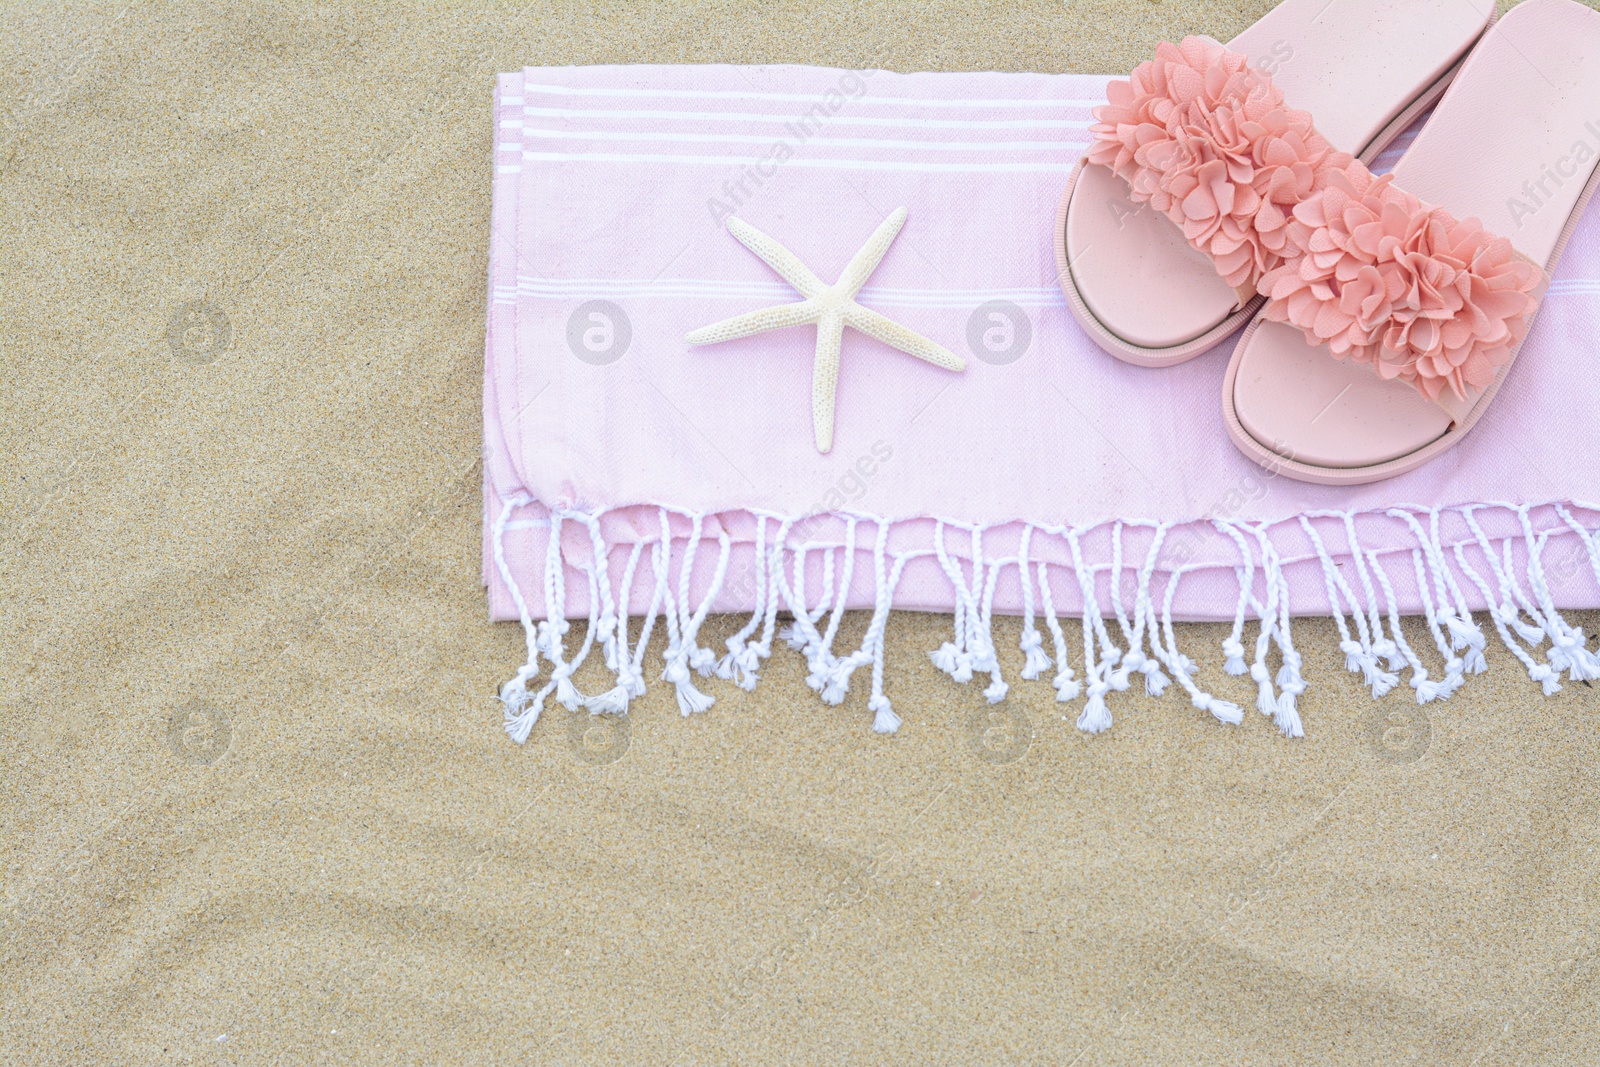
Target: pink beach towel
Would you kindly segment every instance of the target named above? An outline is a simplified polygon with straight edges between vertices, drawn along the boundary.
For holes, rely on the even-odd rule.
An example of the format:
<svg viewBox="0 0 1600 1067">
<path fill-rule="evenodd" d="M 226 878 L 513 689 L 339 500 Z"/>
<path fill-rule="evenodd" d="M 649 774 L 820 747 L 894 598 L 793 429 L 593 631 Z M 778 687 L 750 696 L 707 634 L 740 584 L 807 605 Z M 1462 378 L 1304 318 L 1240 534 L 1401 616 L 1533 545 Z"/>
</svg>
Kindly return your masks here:
<svg viewBox="0 0 1600 1067">
<path fill-rule="evenodd" d="M 1592 368 L 1600 326 L 1600 219 L 1581 223 L 1518 364 L 1487 417 L 1461 447 L 1408 476 L 1357 488 L 1320 487 L 1271 476 L 1231 447 L 1218 413 L 1229 344 L 1178 368 L 1150 372 L 1111 360 L 1080 333 L 1057 286 L 1050 231 L 1063 183 L 1080 153 L 1107 78 L 1075 75 L 847 71 L 797 66 L 531 68 L 498 82 L 485 403 L 485 576 L 493 619 L 522 622 L 529 658 L 503 692 L 509 732 L 523 741 L 547 700 L 618 714 L 658 676 L 674 687 L 685 715 L 711 706 L 715 675 L 752 689 L 780 637 L 807 659 L 810 685 L 830 704 L 864 683 L 877 731 L 898 728 L 883 670 L 884 621 L 891 607 L 951 613 L 951 638 L 931 653 L 940 668 L 998 702 L 1015 678 L 1050 683 L 1088 731 L 1111 725 L 1106 695 L 1140 681 L 1153 694 L 1173 685 L 1198 708 L 1236 724 L 1243 711 L 1205 691 L 1205 669 L 1178 649 L 1173 620 L 1232 620 L 1217 666 L 1258 683 L 1257 707 L 1290 736 L 1302 731 L 1294 699 L 1305 688 L 1291 617 L 1333 614 L 1348 664 L 1378 695 L 1408 683 L 1418 701 L 1446 698 L 1483 666 L 1486 641 L 1503 639 L 1546 694 L 1568 679 L 1600 678 L 1600 661 L 1560 612 L 1600 604 L 1600 456 Z M 903 206 L 908 220 L 858 300 L 967 359 L 961 375 L 928 365 L 853 330 L 843 337 L 832 451 L 814 446 L 810 393 L 816 329 L 803 326 L 700 348 L 684 342 L 691 329 L 800 296 L 727 230 L 730 214 L 767 233 L 830 283 L 884 219 Z M 710 612 L 744 612 L 749 622 L 720 649 L 702 647 L 698 631 Z M 572 672 L 592 650 L 616 677 L 606 692 L 580 693 Z M 841 611 L 874 611 L 860 646 L 836 648 Z M 1020 649 L 995 648 L 993 615 L 1024 617 Z M 643 662 L 648 632 L 660 625 L 669 636 L 665 664 Z M 1423 616 L 1427 636 L 1407 642 L 1400 615 Z"/>
</svg>

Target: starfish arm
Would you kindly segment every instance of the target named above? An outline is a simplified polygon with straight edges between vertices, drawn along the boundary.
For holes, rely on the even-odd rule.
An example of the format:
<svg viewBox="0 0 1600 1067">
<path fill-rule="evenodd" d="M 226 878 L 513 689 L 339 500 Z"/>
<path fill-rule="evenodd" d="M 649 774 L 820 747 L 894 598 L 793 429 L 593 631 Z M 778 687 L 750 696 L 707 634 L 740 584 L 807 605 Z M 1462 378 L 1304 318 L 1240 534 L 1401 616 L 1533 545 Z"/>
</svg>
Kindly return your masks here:
<svg viewBox="0 0 1600 1067">
<path fill-rule="evenodd" d="M 863 285 L 877 267 L 902 228 L 907 218 L 907 211 L 903 206 L 893 212 L 880 224 L 866 244 L 856 253 L 840 277 L 835 287 L 853 296 Z"/>
<path fill-rule="evenodd" d="M 737 217 L 729 216 L 727 225 L 732 235 L 765 262 L 779 275 L 805 297 L 812 298 L 825 291 L 828 287 L 810 271 L 796 256 L 772 238 Z"/>
<path fill-rule="evenodd" d="M 813 370 L 813 409 L 815 442 L 819 452 L 828 454 L 833 444 L 836 392 L 844 319 L 838 312 L 824 314 L 817 323 L 817 344 Z"/>
<path fill-rule="evenodd" d="M 879 313 L 852 302 L 844 314 L 846 322 L 856 329 L 901 351 L 947 370 L 961 372 L 967 368 L 965 360 L 932 341 Z"/>
<path fill-rule="evenodd" d="M 815 321 L 818 314 L 809 300 L 796 303 L 766 308 L 742 314 L 696 329 L 686 335 L 686 342 L 691 345 L 703 345 L 717 343 Z"/>
</svg>

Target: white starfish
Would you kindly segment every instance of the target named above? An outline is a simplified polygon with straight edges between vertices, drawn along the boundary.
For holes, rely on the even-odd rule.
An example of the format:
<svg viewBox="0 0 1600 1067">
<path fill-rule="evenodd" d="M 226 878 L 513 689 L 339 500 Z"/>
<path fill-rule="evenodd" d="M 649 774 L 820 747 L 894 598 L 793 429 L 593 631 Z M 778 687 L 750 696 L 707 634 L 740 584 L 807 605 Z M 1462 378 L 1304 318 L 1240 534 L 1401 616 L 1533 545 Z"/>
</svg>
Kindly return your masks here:
<svg viewBox="0 0 1600 1067">
<path fill-rule="evenodd" d="M 802 302 L 771 307 L 743 314 L 694 330 L 685 337 L 690 345 L 711 344 L 787 327 L 815 323 L 818 329 L 813 371 L 812 402 L 816 448 L 826 454 L 833 445 L 835 401 L 843 328 L 848 325 L 901 351 L 950 371 L 963 372 L 967 363 L 943 347 L 855 301 L 855 297 L 888 250 L 907 218 L 906 208 L 900 207 L 890 214 L 848 264 L 838 281 L 830 286 L 819 280 L 799 259 L 772 238 L 732 215 L 726 222 L 731 233 L 806 298 Z"/>
</svg>

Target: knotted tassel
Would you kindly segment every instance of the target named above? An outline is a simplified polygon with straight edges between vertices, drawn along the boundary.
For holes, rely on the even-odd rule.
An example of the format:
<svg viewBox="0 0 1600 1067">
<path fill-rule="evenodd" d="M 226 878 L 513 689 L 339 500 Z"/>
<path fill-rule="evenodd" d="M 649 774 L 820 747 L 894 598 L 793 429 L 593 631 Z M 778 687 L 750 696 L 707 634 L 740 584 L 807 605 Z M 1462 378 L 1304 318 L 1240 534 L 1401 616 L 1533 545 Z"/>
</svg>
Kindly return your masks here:
<svg viewBox="0 0 1600 1067">
<path fill-rule="evenodd" d="M 1549 657 L 1552 667 L 1558 672 L 1567 671 L 1571 680 L 1580 682 L 1600 678 L 1600 663 L 1586 647 L 1586 641 L 1582 629 L 1557 631 L 1552 641 Z M 1556 631 L 1557 627 L 1551 626 L 1551 630 Z"/>
<path fill-rule="evenodd" d="M 1304 736 L 1304 728 L 1296 707 L 1297 697 L 1307 688 L 1302 673 L 1302 658 L 1297 651 L 1290 649 L 1284 652 L 1284 660 L 1277 678 L 1281 692 L 1274 721 L 1285 737 L 1300 738 Z"/>
<path fill-rule="evenodd" d="M 692 674 L 687 664 L 687 654 L 683 649 L 669 650 L 668 665 L 662 677 L 674 685 L 681 714 L 685 717 L 708 710 L 715 703 L 714 698 L 702 692 L 695 687 L 692 680 Z"/>
<path fill-rule="evenodd" d="M 631 694 L 625 685 L 619 684 L 606 692 L 589 698 L 584 703 L 591 714 L 602 714 L 623 715 L 627 714 Z"/>
<path fill-rule="evenodd" d="M 1370 687 L 1374 698 L 1381 698 L 1399 684 L 1399 676 L 1392 672 L 1384 670 L 1377 661 L 1376 657 L 1365 657 L 1362 663 L 1361 668 L 1367 683 Z"/>
<path fill-rule="evenodd" d="M 1384 670 L 1379 662 L 1376 654 L 1367 651 L 1359 642 L 1352 640 L 1345 640 L 1340 642 L 1340 648 L 1346 655 L 1346 669 L 1352 673 L 1360 672 L 1376 698 L 1382 698 L 1399 683 L 1398 675 Z"/>
<path fill-rule="evenodd" d="M 937 651 L 929 652 L 930 659 L 938 670 L 949 675 L 953 675 L 957 668 L 960 651 L 952 642 L 944 642 Z"/>
<path fill-rule="evenodd" d="M 826 672 L 826 683 L 821 691 L 821 699 L 831 706 L 837 706 L 843 703 L 848 692 L 850 678 L 856 668 L 870 664 L 873 659 L 872 654 L 858 651 L 835 662 Z"/>
<path fill-rule="evenodd" d="M 1092 734 L 1097 734 L 1110 728 L 1112 724 L 1112 717 L 1104 698 L 1111 687 L 1107 682 L 1095 682 L 1089 686 L 1087 702 L 1076 723 L 1077 729 Z"/>
<path fill-rule="evenodd" d="M 1228 674 L 1237 676 L 1246 674 L 1249 670 L 1245 661 L 1245 649 L 1243 643 L 1230 637 L 1223 641 L 1222 647 L 1226 657 L 1225 670 Z"/>
<path fill-rule="evenodd" d="M 1541 683 L 1544 696 L 1549 697 L 1562 690 L 1558 673 L 1547 663 L 1539 663 L 1530 668 L 1529 674 L 1532 679 Z"/>
<path fill-rule="evenodd" d="M 1105 674 L 1104 684 L 1108 686 L 1108 691 L 1122 692 L 1130 688 L 1132 674 L 1137 667 L 1142 668 L 1146 658 L 1137 650 L 1131 651 L 1125 656 L 1117 648 L 1102 651 L 1101 669 Z"/>
<path fill-rule="evenodd" d="M 625 655 L 619 654 L 619 665 L 617 669 L 617 684 L 610 690 L 587 699 L 584 704 L 592 714 L 602 714 L 623 715 L 627 714 L 631 698 L 643 696 L 646 690 L 642 677 L 631 660 Z"/>
<path fill-rule="evenodd" d="M 857 669 L 874 666 L 876 659 L 875 653 L 864 647 L 836 662 L 834 670 L 834 678 L 841 700 L 848 690 L 851 678 Z M 881 634 L 874 643 L 882 640 Z"/>
<path fill-rule="evenodd" d="M 805 680 L 807 685 L 817 693 L 823 694 L 831 683 L 830 673 L 826 667 L 820 664 L 815 657 L 810 657 L 808 661 L 810 669 Z"/>
<path fill-rule="evenodd" d="M 556 687 L 556 697 L 559 702 L 570 711 L 575 711 L 583 704 L 585 699 L 572 682 L 571 677 L 574 668 L 574 664 L 564 664 L 553 673 L 552 679 Z"/>
<path fill-rule="evenodd" d="M 1284 736 L 1291 738 L 1304 738 L 1303 725 L 1296 707 L 1296 692 L 1285 690 L 1280 697 L 1278 711 L 1274 718 L 1276 724 Z"/>
<path fill-rule="evenodd" d="M 1264 715 L 1276 717 L 1278 713 L 1278 698 L 1271 681 L 1269 672 L 1265 664 L 1257 662 L 1249 670 L 1250 676 L 1258 683 L 1258 692 L 1257 709 Z"/>
<path fill-rule="evenodd" d="M 1488 670 L 1484 652 L 1487 644 L 1484 634 L 1474 625 L 1453 614 L 1441 614 L 1441 618 L 1451 635 L 1453 648 L 1458 651 L 1467 651 L 1464 660 L 1464 671 L 1477 675 Z"/>
<path fill-rule="evenodd" d="M 518 745 L 525 743 L 544 708 L 545 699 L 555 688 L 555 683 L 548 683 L 538 694 L 528 694 L 525 685 L 525 679 L 519 676 L 508 683 L 501 691 L 500 698 L 504 706 L 504 724 L 506 731 Z"/>
<path fill-rule="evenodd" d="M 1025 656 L 1025 663 L 1019 675 L 1025 680 L 1035 680 L 1052 665 L 1051 658 L 1042 650 L 1043 640 L 1041 633 L 1035 628 L 1023 632 L 1020 641 L 1020 647 Z"/>
<path fill-rule="evenodd" d="M 1425 704 L 1440 698 L 1444 688 L 1443 683 L 1431 680 L 1426 669 L 1419 667 L 1414 670 L 1410 683 L 1415 690 L 1418 704 Z"/>
<path fill-rule="evenodd" d="M 1237 725 L 1243 722 L 1243 713 L 1241 708 L 1237 705 L 1197 690 L 1191 697 L 1191 702 L 1197 709 L 1207 712 L 1220 721 L 1232 725 Z"/>
<path fill-rule="evenodd" d="M 710 649 L 696 646 L 689 658 L 689 666 L 704 677 L 710 677 L 715 673 L 717 662 L 715 655 Z"/>
<path fill-rule="evenodd" d="M 1517 632 L 1520 637 L 1530 645 L 1535 646 L 1543 642 L 1547 635 L 1542 627 L 1524 622 L 1517 607 L 1507 600 L 1491 610 L 1497 619 Z"/>
<path fill-rule="evenodd" d="M 1146 658 L 1144 662 L 1139 669 L 1145 679 L 1145 690 L 1147 695 L 1153 697 L 1161 697 L 1170 683 L 1170 679 L 1161 670 L 1158 662 L 1152 658 Z"/>
<path fill-rule="evenodd" d="M 716 670 L 717 675 L 726 680 L 730 680 L 746 691 L 754 691 L 759 681 L 758 669 L 761 661 L 760 651 L 753 643 L 746 643 L 743 648 L 737 651 L 731 651 L 718 662 Z"/>
<path fill-rule="evenodd" d="M 1153 697 L 1161 697 L 1171 680 L 1162 672 L 1158 661 L 1145 655 L 1141 649 L 1133 649 L 1123 657 L 1120 665 L 1112 672 L 1109 682 L 1112 689 L 1118 691 L 1126 691 L 1130 686 L 1132 674 L 1138 673 L 1144 676 L 1146 694 Z"/>
<path fill-rule="evenodd" d="M 897 732 L 902 723 L 901 718 L 893 711 L 891 702 L 886 696 L 876 695 L 869 700 L 869 708 L 875 715 L 872 729 L 876 732 L 882 734 L 892 734 Z"/>
</svg>

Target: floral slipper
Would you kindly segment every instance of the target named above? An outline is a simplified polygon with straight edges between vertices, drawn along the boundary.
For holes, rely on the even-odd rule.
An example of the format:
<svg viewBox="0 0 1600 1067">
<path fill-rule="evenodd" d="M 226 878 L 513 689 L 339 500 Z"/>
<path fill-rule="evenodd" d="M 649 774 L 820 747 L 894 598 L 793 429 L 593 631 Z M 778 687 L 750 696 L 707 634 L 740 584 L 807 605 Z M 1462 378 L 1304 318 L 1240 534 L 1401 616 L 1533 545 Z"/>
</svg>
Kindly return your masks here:
<svg viewBox="0 0 1600 1067">
<path fill-rule="evenodd" d="M 1371 161 L 1445 90 L 1462 59 L 1494 20 L 1493 0 L 1286 0 L 1227 46 L 1199 36 L 1160 45 L 1154 59 L 1108 87 L 1108 104 L 1097 109 L 1090 148 L 1064 189 L 1054 233 L 1058 274 L 1070 308 L 1089 336 L 1118 359 L 1141 366 L 1171 366 L 1199 355 L 1241 327 L 1260 305 L 1254 283 L 1281 262 L 1286 220 L 1296 205 L 1320 189 L 1323 175 L 1342 169 L 1353 155 Z"/>
<path fill-rule="evenodd" d="M 1224 384 L 1224 416 L 1231 438 L 1245 454 L 1263 466 L 1297 480 L 1334 485 L 1362 484 L 1406 473 L 1454 446 L 1478 422 L 1504 380 L 1531 325 L 1548 280 L 1600 177 L 1600 13 L 1572 0 L 1524 0 L 1486 35 L 1392 174 L 1376 178 L 1358 161 L 1328 175 L 1319 192 L 1293 209 L 1284 262 L 1261 277 L 1258 292 L 1269 300 L 1236 345 Z"/>
</svg>

